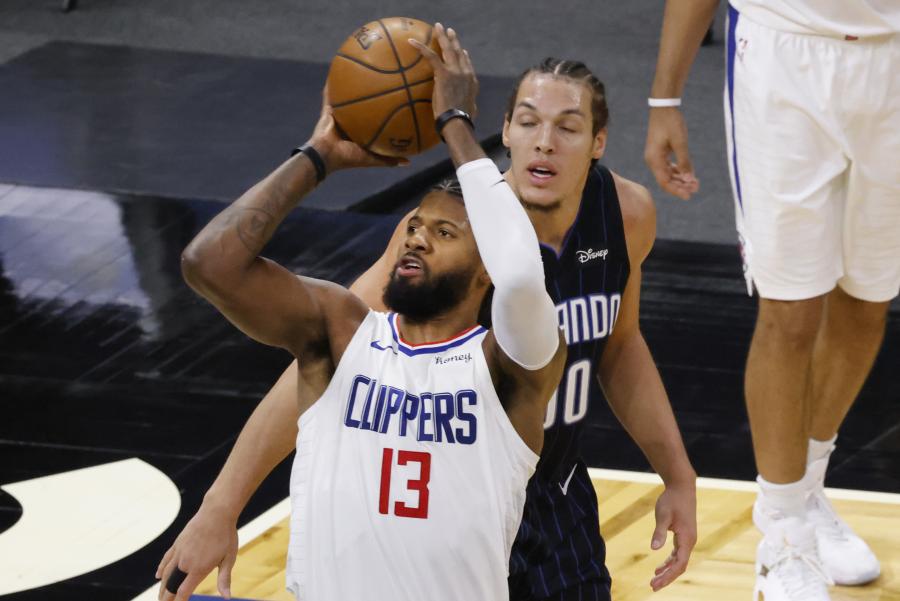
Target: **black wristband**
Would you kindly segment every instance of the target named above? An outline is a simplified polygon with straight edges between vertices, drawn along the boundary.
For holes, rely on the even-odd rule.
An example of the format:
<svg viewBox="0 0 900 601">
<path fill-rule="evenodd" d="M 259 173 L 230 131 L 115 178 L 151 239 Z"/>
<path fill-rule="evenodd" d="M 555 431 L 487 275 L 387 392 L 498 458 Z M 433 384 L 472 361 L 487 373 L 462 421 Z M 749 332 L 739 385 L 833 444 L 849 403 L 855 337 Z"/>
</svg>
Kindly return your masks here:
<svg viewBox="0 0 900 601">
<path fill-rule="evenodd" d="M 466 112 L 460 109 L 455 108 L 451 108 L 440 114 L 435 120 L 435 127 L 441 139 L 445 141 L 442 134 L 442 131 L 449 121 L 459 118 L 465 120 L 474 131 L 474 124 L 470 115 Z"/>
<path fill-rule="evenodd" d="M 166 583 L 166 590 L 172 594 L 176 594 L 180 586 L 188 575 L 176 566 L 171 573 Z"/>
<path fill-rule="evenodd" d="M 292 150 L 291 155 L 292 157 L 297 154 L 302 153 L 306 155 L 313 165 L 316 172 L 317 183 L 321 183 L 326 177 L 327 173 L 324 161 L 319 153 L 311 144 L 307 143 Z"/>
</svg>

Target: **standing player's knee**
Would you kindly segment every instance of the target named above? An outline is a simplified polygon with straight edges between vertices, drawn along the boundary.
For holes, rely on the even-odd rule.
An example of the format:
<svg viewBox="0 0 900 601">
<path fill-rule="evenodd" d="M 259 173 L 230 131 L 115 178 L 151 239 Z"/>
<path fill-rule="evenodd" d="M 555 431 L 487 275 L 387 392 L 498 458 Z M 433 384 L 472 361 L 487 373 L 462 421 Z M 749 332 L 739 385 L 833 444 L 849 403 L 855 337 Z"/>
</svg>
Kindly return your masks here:
<svg viewBox="0 0 900 601">
<path fill-rule="evenodd" d="M 829 321 L 847 325 L 857 332 L 864 333 L 878 333 L 885 328 L 890 302 L 872 302 L 857 298 L 845 292 L 842 288 L 838 287 L 827 298 L 827 308 Z"/>
<path fill-rule="evenodd" d="M 785 301 L 765 299 L 760 299 L 759 314 L 757 322 L 757 334 L 764 335 L 780 346 L 790 350 L 802 351 L 811 348 L 814 343 L 821 321 L 823 304 L 821 296 L 813 299 L 797 301 Z"/>
</svg>

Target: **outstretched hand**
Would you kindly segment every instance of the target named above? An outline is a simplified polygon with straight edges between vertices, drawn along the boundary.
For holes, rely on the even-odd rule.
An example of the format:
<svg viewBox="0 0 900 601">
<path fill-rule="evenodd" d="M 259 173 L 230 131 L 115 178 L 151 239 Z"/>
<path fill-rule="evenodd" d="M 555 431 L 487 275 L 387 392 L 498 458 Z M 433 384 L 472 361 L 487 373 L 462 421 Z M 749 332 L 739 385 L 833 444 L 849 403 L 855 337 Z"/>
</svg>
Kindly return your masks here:
<svg viewBox="0 0 900 601">
<path fill-rule="evenodd" d="M 687 143 L 687 131 L 681 111 L 674 107 L 650 109 L 648 128 L 644 157 L 659 186 L 665 191 L 687 201 L 699 189 L 699 181 L 695 176 Z M 674 153 L 675 162 L 670 162 L 670 157 Z"/>
<path fill-rule="evenodd" d="M 477 112 L 476 99 L 478 91 L 478 81 L 468 52 L 462 48 L 455 30 L 451 28 L 445 29 L 441 23 L 435 23 L 434 32 L 441 49 L 440 56 L 429 47 L 414 39 L 409 39 L 409 43 L 417 49 L 433 68 L 435 82 L 432 104 L 435 118 L 449 109 L 459 109 L 465 111 L 474 118 Z"/>
<path fill-rule="evenodd" d="M 697 541 L 696 494 L 694 486 L 682 486 L 680 487 L 667 487 L 657 500 L 655 510 L 656 526 L 651 541 L 651 549 L 658 550 L 665 546 L 668 530 L 673 532 L 673 550 L 664 562 L 656 568 L 654 576 L 650 583 L 653 590 L 657 591 L 673 582 L 686 570 L 691 553 Z"/>
<path fill-rule="evenodd" d="M 158 597 L 159 601 L 188 601 L 196 587 L 214 568 L 218 567 L 218 577 L 217 582 L 219 593 L 226 599 L 230 598 L 231 571 L 236 559 L 238 548 L 237 530 L 234 524 L 211 511 L 201 508 L 188 523 L 164 555 L 156 571 L 156 578 L 161 580 Z M 185 573 L 185 577 L 174 594 L 167 589 L 167 583 L 176 568 Z"/>
<path fill-rule="evenodd" d="M 388 157 L 371 153 L 347 138 L 340 132 L 333 115 L 333 110 L 328 98 L 327 87 L 323 91 L 323 102 L 320 116 L 309 141 L 322 157 L 326 165 L 326 171 L 330 173 L 337 170 L 358 167 L 388 167 L 409 165 L 409 160 L 402 157 Z"/>
</svg>

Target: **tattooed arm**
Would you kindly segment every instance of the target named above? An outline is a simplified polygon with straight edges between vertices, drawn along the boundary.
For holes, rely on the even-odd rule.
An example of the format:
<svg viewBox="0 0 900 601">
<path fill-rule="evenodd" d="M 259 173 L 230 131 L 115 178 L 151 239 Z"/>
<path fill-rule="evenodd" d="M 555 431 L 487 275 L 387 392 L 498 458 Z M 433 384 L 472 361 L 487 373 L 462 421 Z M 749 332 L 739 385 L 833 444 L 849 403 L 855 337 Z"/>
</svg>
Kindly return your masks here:
<svg viewBox="0 0 900 601">
<path fill-rule="evenodd" d="M 366 310 L 365 306 L 344 288 L 332 283 L 296 276 L 276 263 L 258 256 L 278 226 L 299 201 L 316 186 L 316 170 L 306 154 L 297 154 L 254 186 L 210 222 L 187 247 L 182 256 L 182 272 L 188 284 L 209 301 L 230 321 L 249 336 L 263 343 L 285 348 L 298 357 L 307 349 L 319 349 L 337 322 L 359 320 Z M 338 136 L 327 100 L 310 142 L 323 158 L 327 172 L 353 167 L 398 164 L 398 159 L 383 159 Z"/>
</svg>

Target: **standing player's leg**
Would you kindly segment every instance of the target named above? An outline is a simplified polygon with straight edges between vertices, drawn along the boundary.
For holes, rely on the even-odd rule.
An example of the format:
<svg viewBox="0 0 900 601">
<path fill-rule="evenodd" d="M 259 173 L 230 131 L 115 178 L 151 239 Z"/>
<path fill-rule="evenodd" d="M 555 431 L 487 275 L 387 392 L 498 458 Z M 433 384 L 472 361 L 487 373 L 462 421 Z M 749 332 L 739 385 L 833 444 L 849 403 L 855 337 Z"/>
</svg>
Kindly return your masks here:
<svg viewBox="0 0 900 601">
<path fill-rule="evenodd" d="M 879 562 L 867 544 L 837 515 L 824 493 L 825 475 L 840 425 L 856 398 L 872 366 L 884 335 L 888 302 L 868 302 L 851 296 L 839 286 L 827 297 L 822 323 L 814 349 L 809 388 L 810 436 L 807 460 L 807 481 L 810 491 L 807 501 L 807 518 L 815 527 L 820 556 L 830 576 L 837 584 L 854 585 L 873 581 L 880 573 Z"/>
<path fill-rule="evenodd" d="M 870 302 L 851 296 L 839 286 L 826 297 L 823 318 L 813 350 L 809 392 L 810 424 L 809 431 L 811 440 L 821 442 L 826 446 L 836 437 L 839 428 L 862 387 L 871 368 L 883 340 L 889 302 Z M 811 442 L 810 450 L 818 450 L 817 445 Z"/>
<path fill-rule="evenodd" d="M 843 276 L 836 291 L 829 297 L 821 340 L 817 342 L 812 393 L 811 435 L 818 440 L 826 440 L 834 435 L 865 380 L 883 338 L 888 305 L 900 288 L 900 172 L 897 161 L 900 153 L 900 35 L 886 40 L 848 42 L 842 69 L 846 94 L 834 101 L 840 104 L 847 153 L 852 162 L 849 170 L 844 221 Z"/>
<path fill-rule="evenodd" d="M 842 274 L 842 219 L 848 162 L 835 132 L 836 126 L 826 104 L 830 94 L 825 83 L 834 80 L 834 66 L 822 58 L 823 50 L 812 36 L 798 36 L 768 29 L 740 17 L 732 7 L 729 12 L 727 87 L 725 97 L 729 161 L 747 277 L 760 294 L 759 313 L 745 373 L 745 391 L 761 490 L 754 508 L 754 520 L 764 535 L 757 552 L 757 589 L 767 601 L 793 601 L 798 598 L 828 601 L 828 578 L 821 566 L 815 529 L 805 516 L 809 485 L 805 477 L 808 433 L 807 391 L 813 354 L 827 295 L 834 289 Z"/>
<path fill-rule="evenodd" d="M 807 413 L 806 404 L 808 379 L 814 346 L 822 316 L 823 295 L 809 299 L 799 300 L 778 300 L 764 297 L 760 298 L 757 320 L 748 356 L 745 375 L 745 394 L 758 472 L 766 483 L 777 485 L 763 489 L 774 494 L 783 491 L 778 504 L 778 511 L 788 515 L 800 515 L 804 510 L 804 499 L 789 487 L 793 482 L 800 486 L 806 470 L 807 438 Z"/>
<path fill-rule="evenodd" d="M 880 571 L 879 563 L 869 548 L 835 513 L 824 494 L 824 479 L 830 453 L 839 428 L 865 381 L 883 339 L 889 301 L 897 296 L 900 285 L 900 173 L 896 160 L 900 153 L 900 74 L 896 67 L 900 60 L 900 36 L 889 40 L 879 39 L 846 43 L 841 71 L 845 80 L 843 87 L 849 92 L 833 100 L 840 105 L 846 150 L 852 162 L 849 170 L 843 237 L 843 275 L 836 290 L 828 296 L 822 327 L 814 351 L 810 393 L 810 436 L 809 478 L 813 483 L 808 516 L 816 525 L 822 557 L 832 576 L 840 584 L 860 584 L 876 578 Z"/>
<path fill-rule="evenodd" d="M 725 96 L 730 167 L 737 208 L 736 214 L 748 279 L 760 293 L 759 312 L 747 363 L 745 390 L 757 465 L 764 482 L 782 486 L 799 483 L 805 474 L 807 443 L 807 390 L 814 345 L 820 329 L 825 300 L 841 276 L 841 228 L 848 162 L 831 131 L 828 116 L 816 114 L 806 105 L 821 92 L 809 78 L 797 77 L 788 59 L 780 51 L 786 35 L 741 19 L 732 8 L 729 25 L 728 87 Z M 780 513 L 797 515 L 803 512 L 799 495 L 772 494 L 785 502 L 778 504 Z M 793 50 L 801 55 L 790 57 L 802 61 L 817 51 L 800 39 Z M 788 492 L 785 488 L 764 488 L 763 492 Z"/>
<path fill-rule="evenodd" d="M 844 144 L 851 163 L 847 180 L 847 195 L 843 221 L 843 275 L 836 290 L 828 297 L 821 332 L 814 351 L 811 402 L 810 434 L 814 440 L 827 441 L 833 438 L 868 375 L 883 338 L 888 306 L 900 287 L 900 171 L 897 163 L 900 150 L 900 38 L 889 40 L 846 42 L 841 71 L 845 93 L 832 99 L 839 106 Z"/>
</svg>

